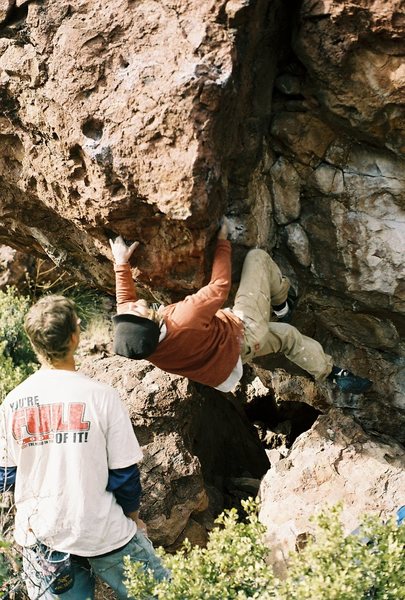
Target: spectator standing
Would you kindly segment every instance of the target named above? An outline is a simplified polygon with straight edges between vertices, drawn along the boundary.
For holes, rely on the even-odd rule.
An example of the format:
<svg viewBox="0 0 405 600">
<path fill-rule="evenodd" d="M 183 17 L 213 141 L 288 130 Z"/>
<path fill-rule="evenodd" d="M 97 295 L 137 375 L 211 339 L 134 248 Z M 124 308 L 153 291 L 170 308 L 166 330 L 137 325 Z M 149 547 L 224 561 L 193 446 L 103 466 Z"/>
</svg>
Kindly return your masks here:
<svg viewBox="0 0 405 600">
<path fill-rule="evenodd" d="M 95 574 L 110 585 L 120 599 L 128 597 L 124 584 L 123 557 L 127 555 L 153 571 L 157 581 L 168 576 L 146 535 L 145 526 L 139 517 L 141 490 L 138 463 L 143 457 L 126 409 L 115 390 L 76 371 L 74 355 L 80 340 L 80 323 L 73 302 L 62 296 L 46 296 L 30 308 L 25 321 L 25 329 L 43 366 L 8 394 L 0 408 L 0 490 L 5 491 L 15 486 L 15 540 L 22 548 L 24 573 L 29 598 L 46 600 L 57 599 L 62 592 L 64 600 L 90 600 L 94 598 Z"/>
</svg>

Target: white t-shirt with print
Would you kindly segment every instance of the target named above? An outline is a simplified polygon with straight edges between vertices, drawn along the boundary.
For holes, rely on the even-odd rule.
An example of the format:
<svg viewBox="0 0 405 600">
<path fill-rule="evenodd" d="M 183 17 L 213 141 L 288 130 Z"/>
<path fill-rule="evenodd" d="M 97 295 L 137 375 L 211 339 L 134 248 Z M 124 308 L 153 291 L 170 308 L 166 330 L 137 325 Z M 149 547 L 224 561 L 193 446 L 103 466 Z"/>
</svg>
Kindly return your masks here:
<svg viewBox="0 0 405 600">
<path fill-rule="evenodd" d="M 133 430 L 126 408 L 113 388 L 73 371 L 40 369 L 9 393 L 0 408 L 0 466 L 17 466 L 15 493 L 16 512 L 14 537 L 20 546 L 31 546 L 39 540 L 54 549 L 84 556 L 97 556 L 125 545 L 136 532 L 136 524 L 127 517 L 111 492 L 106 491 L 109 469 L 125 468 L 142 460 L 142 452 Z"/>
</svg>

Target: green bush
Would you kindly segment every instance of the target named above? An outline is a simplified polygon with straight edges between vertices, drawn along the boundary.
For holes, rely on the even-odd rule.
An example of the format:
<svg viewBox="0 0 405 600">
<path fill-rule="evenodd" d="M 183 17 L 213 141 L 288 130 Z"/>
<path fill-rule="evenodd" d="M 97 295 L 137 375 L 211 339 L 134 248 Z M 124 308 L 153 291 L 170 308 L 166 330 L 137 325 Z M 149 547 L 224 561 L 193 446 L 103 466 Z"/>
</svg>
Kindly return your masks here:
<svg viewBox="0 0 405 600">
<path fill-rule="evenodd" d="M 10 577 L 10 569 L 8 563 L 6 562 L 5 555 L 5 550 L 6 546 L 5 542 L 0 539 L 0 591 L 2 591 L 2 589 L 1 589 Z"/>
<path fill-rule="evenodd" d="M 23 588 L 23 583 L 20 574 L 22 563 L 21 558 L 11 543 L 6 541 L 0 537 L 0 598 L 18 598 L 22 599 L 26 595 L 15 595 L 13 592 Z"/>
<path fill-rule="evenodd" d="M 10 576 L 10 566 L 7 560 L 7 554 L 11 546 L 11 544 L 5 541 L 0 537 L 0 585 L 4 584 Z"/>
<path fill-rule="evenodd" d="M 250 599 L 271 600 L 397 600 L 405 597 L 405 561 L 404 557 L 405 527 L 398 527 L 394 521 L 383 524 L 375 517 L 365 517 L 362 522 L 360 535 L 345 536 L 339 517 L 341 508 L 336 507 L 323 513 L 318 517 L 315 538 L 299 553 L 293 554 L 286 581 L 276 580 L 267 562 L 268 550 L 263 541 L 264 527 L 260 524 L 251 502 L 244 505 L 248 515 L 246 522 L 239 522 L 235 510 L 225 512 L 217 521 L 218 527 L 211 532 L 207 548 L 191 547 L 187 541 L 183 548 L 173 556 L 158 550 L 166 567 L 171 570 L 173 579 L 159 583 L 154 582 L 151 572 L 144 572 L 138 563 L 126 563 L 127 586 L 130 596 L 141 600 L 152 597 L 168 600 L 245 600 Z"/>
<path fill-rule="evenodd" d="M 4 291 L 0 291 L 0 402 L 3 400 L 7 393 L 22 381 L 29 375 L 37 369 L 37 361 L 33 350 L 23 327 L 25 315 L 30 305 L 30 299 L 25 296 L 19 295 L 14 287 L 9 287 Z"/>
<path fill-rule="evenodd" d="M 4 349 L 6 344 L 2 343 L 0 346 L 0 404 L 7 394 L 32 373 L 35 371 L 38 365 L 30 361 L 27 365 L 15 365 L 11 357 L 6 354 Z"/>
<path fill-rule="evenodd" d="M 345 536 L 339 517 L 341 507 L 335 507 L 321 514 L 316 520 L 318 525 L 315 539 L 309 542 L 303 552 L 293 557 L 287 580 L 279 585 L 279 598 L 283 600 L 354 600 L 397 600 L 405 597 L 405 526 L 398 527 L 393 520 L 384 524 L 375 516 L 364 516 L 358 534 Z"/>
<path fill-rule="evenodd" d="M 172 572 L 172 581 L 155 582 L 151 573 L 143 571 L 138 563 L 126 562 L 127 585 L 130 596 L 142 600 L 154 596 L 159 599 L 171 600 L 218 599 L 243 599 L 248 598 L 266 600 L 275 597 L 267 588 L 272 588 L 273 574 L 266 562 L 268 550 L 261 541 L 265 528 L 258 520 L 254 502 L 245 502 L 244 507 L 247 512 L 246 522 L 239 522 L 237 511 L 233 509 L 222 514 L 217 520 L 218 527 L 212 531 L 206 548 L 192 547 L 187 540 L 180 551 L 173 555 L 159 551 L 166 567 Z"/>
<path fill-rule="evenodd" d="M 23 327 L 25 315 L 31 304 L 29 297 L 20 295 L 14 287 L 7 287 L 6 291 L 0 291 L 0 341 L 3 345 L 3 354 L 11 358 L 15 365 L 27 364 L 35 360 L 35 354 L 27 337 Z"/>
</svg>

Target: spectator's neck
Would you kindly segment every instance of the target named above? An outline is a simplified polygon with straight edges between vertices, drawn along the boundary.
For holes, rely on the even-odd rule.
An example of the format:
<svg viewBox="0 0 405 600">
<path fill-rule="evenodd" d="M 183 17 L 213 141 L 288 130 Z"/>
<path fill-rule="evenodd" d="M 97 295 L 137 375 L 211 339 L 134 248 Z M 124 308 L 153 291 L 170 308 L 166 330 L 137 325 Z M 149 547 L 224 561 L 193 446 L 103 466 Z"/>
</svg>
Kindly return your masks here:
<svg viewBox="0 0 405 600">
<path fill-rule="evenodd" d="M 74 356 L 73 354 L 68 354 L 65 358 L 51 362 L 43 363 L 44 368 L 55 370 L 59 370 L 76 371 L 76 366 Z"/>
</svg>

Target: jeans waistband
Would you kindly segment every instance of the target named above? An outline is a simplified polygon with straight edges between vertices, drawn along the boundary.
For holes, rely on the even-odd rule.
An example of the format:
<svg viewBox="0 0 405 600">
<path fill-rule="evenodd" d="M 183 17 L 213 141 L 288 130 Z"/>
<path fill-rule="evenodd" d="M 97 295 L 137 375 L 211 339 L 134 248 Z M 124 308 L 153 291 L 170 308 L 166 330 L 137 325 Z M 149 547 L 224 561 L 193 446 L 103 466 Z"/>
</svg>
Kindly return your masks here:
<svg viewBox="0 0 405 600">
<path fill-rule="evenodd" d="M 109 556 L 122 550 L 129 542 L 127 542 L 127 543 L 120 547 L 99 555 L 87 557 L 82 556 L 73 554 L 71 556 L 75 558 L 82 559 L 87 559 L 89 558 L 93 559 L 102 558 Z"/>
</svg>

